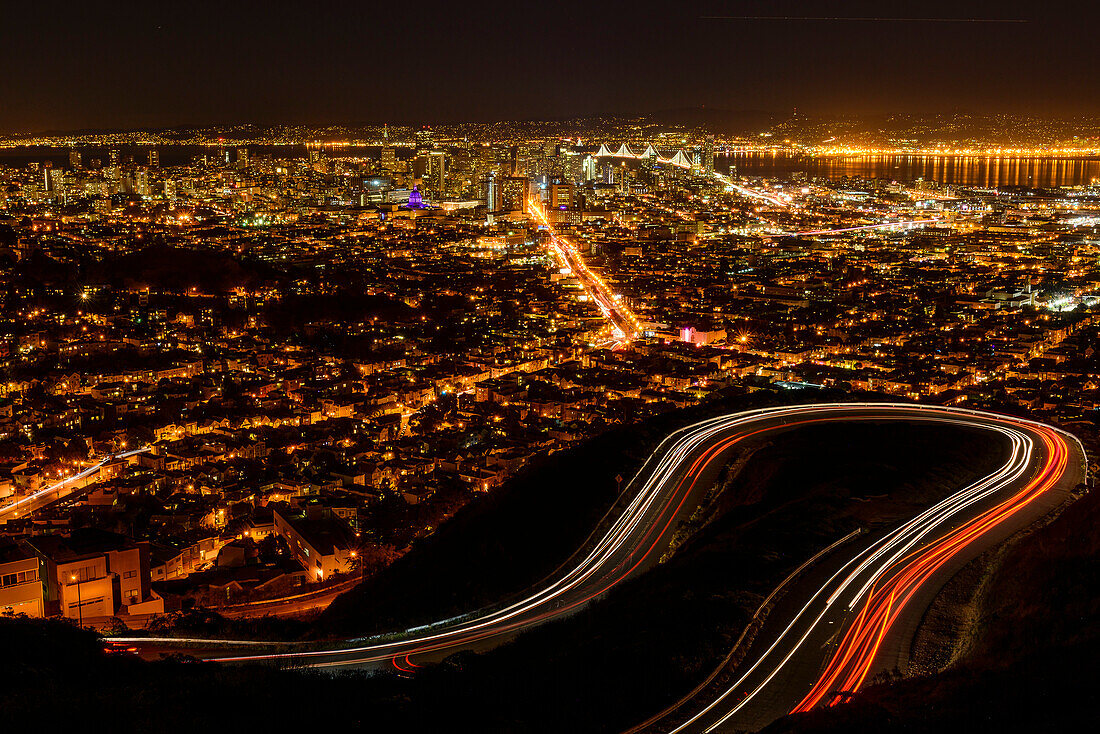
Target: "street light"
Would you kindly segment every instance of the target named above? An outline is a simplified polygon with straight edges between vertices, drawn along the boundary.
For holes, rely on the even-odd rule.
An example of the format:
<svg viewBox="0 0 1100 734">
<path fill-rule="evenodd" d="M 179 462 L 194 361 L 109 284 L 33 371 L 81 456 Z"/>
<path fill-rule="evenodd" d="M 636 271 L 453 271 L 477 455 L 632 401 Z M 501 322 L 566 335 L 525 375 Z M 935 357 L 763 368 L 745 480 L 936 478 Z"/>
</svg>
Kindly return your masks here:
<svg viewBox="0 0 1100 734">
<path fill-rule="evenodd" d="M 78 600 L 78 622 L 79 626 L 83 627 L 82 620 L 82 605 L 81 596 L 80 585 L 77 581 L 77 574 L 71 574 L 71 579 L 76 585 Z"/>
</svg>

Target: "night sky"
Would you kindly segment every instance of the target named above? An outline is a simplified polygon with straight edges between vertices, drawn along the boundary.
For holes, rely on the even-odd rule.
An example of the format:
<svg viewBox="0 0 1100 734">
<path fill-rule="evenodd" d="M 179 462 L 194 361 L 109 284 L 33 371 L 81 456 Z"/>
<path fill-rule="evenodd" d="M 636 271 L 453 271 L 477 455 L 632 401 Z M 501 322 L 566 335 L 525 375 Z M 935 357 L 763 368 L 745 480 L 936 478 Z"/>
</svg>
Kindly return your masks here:
<svg viewBox="0 0 1100 734">
<path fill-rule="evenodd" d="M 1100 114 L 1100 57 L 1097 37 L 1100 9 L 1096 3 L 813 1 L 590 2 L 480 3 L 278 2 L 245 0 L 69 4 L 8 0 L 0 13 L 0 132 L 187 125 L 238 122 L 277 123 L 435 122 L 566 117 L 599 113 L 639 113 L 690 107 L 785 112 L 795 107 L 808 113 L 1009 112 L 1068 116 Z M 908 18 L 1023 19 L 1025 23 L 799 19 L 820 16 L 851 18 Z M 742 16 L 795 16 L 788 20 L 747 20 Z"/>
</svg>

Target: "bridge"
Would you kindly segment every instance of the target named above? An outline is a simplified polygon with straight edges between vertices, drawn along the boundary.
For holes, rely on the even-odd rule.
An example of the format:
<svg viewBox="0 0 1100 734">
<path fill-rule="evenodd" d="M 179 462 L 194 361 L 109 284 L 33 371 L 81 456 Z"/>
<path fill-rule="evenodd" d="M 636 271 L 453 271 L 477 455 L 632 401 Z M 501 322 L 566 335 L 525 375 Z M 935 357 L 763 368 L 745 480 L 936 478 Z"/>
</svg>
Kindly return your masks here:
<svg viewBox="0 0 1100 734">
<path fill-rule="evenodd" d="M 606 157 L 641 160 L 652 158 L 658 162 L 683 168 L 691 168 L 693 164 L 691 158 L 681 148 L 669 156 L 662 156 L 658 150 L 650 143 L 642 153 L 634 153 L 626 143 L 622 143 L 613 153 L 606 143 L 600 145 L 599 149 L 593 156 L 598 157 Z"/>
</svg>

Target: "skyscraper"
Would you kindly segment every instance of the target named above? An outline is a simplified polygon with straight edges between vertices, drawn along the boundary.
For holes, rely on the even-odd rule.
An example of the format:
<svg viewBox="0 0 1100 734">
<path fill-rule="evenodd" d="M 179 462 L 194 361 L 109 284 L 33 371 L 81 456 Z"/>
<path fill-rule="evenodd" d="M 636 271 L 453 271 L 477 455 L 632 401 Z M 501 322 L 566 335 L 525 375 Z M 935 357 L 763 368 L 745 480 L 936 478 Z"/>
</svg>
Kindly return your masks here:
<svg viewBox="0 0 1100 734">
<path fill-rule="evenodd" d="M 134 180 L 134 192 L 143 197 L 147 197 L 151 195 L 151 190 L 149 174 L 148 170 L 144 168 L 140 168 L 135 171 Z"/>
<path fill-rule="evenodd" d="M 445 155 L 443 151 L 433 150 L 428 154 L 428 163 L 426 175 L 428 182 L 428 188 L 436 194 L 441 196 L 445 187 L 446 165 Z"/>
<path fill-rule="evenodd" d="M 587 154 L 584 159 L 583 168 L 583 181 L 588 182 L 593 181 L 597 179 L 599 175 L 598 164 L 597 158 Z"/>
<path fill-rule="evenodd" d="M 501 210 L 506 211 L 527 211 L 530 188 L 530 180 L 523 176 L 510 176 L 504 178 L 501 185 L 501 197 L 502 203 Z"/>
<path fill-rule="evenodd" d="M 714 173 L 715 151 L 715 139 L 714 135 L 706 135 L 703 147 L 703 170 L 708 176 Z"/>
<path fill-rule="evenodd" d="M 70 168 L 76 169 L 81 167 L 81 155 L 80 151 L 74 149 L 69 151 L 69 160 Z"/>
<path fill-rule="evenodd" d="M 49 181 L 49 188 L 53 193 L 55 198 L 61 200 L 65 194 L 63 179 L 63 171 L 57 168 L 48 169 Z"/>
<path fill-rule="evenodd" d="M 550 186 L 549 209 L 572 209 L 574 205 L 574 185 L 571 183 L 566 183 L 555 181 Z"/>
<path fill-rule="evenodd" d="M 391 146 L 386 146 L 381 149 L 381 167 L 384 171 L 393 172 L 396 168 L 396 160 L 395 149 Z"/>
<path fill-rule="evenodd" d="M 483 193 L 485 198 L 487 210 L 490 212 L 500 211 L 501 207 L 500 188 L 498 184 L 496 175 L 490 172 L 483 181 Z"/>
<path fill-rule="evenodd" d="M 247 147 L 241 147 L 237 149 L 237 164 L 238 168 L 243 169 L 248 168 L 250 162 L 249 159 L 249 152 Z"/>
<path fill-rule="evenodd" d="M 151 168 L 159 168 L 159 151 L 156 149 L 150 149 L 147 156 L 148 166 Z"/>
</svg>

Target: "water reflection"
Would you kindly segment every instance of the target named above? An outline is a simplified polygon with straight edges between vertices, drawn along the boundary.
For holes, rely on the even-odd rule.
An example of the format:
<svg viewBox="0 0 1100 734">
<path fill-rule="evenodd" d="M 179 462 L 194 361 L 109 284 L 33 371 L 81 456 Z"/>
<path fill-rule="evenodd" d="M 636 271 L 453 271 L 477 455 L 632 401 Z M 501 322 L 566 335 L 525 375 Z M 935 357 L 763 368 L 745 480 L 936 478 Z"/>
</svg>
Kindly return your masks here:
<svg viewBox="0 0 1100 734">
<path fill-rule="evenodd" d="M 1100 158 L 1013 157 L 992 155 L 862 155 L 813 157 L 764 152 L 760 153 L 737 153 L 719 156 L 717 166 L 723 172 L 733 165 L 740 175 L 785 177 L 800 171 L 811 177 L 821 177 L 836 180 L 845 176 L 910 181 L 920 178 L 943 183 L 988 188 L 1007 186 L 1049 187 L 1100 183 Z"/>
</svg>

